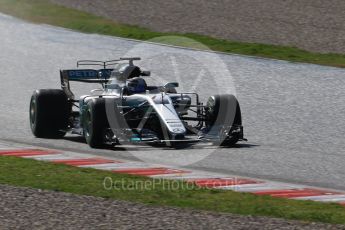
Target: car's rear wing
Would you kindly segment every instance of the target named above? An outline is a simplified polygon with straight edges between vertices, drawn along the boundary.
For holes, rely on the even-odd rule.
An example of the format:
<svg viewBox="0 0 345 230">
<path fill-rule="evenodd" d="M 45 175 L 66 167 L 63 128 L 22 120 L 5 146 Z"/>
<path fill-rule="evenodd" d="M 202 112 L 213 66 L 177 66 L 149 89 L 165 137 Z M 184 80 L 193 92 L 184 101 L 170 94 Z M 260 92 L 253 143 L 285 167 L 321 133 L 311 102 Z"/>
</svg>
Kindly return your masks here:
<svg viewBox="0 0 345 230">
<path fill-rule="evenodd" d="M 112 69 L 102 69 L 98 70 L 90 69 L 74 69 L 70 70 L 61 70 L 60 73 L 61 78 L 65 79 L 69 81 L 75 81 L 86 82 L 95 83 L 105 81 L 109 79 L 111 74 Z"/>
<path fill-rule="evenodd" d="M 71 91 L 69 82 L 74 81 L 90 83 L 101 83 L 101 84 L 105 83 L 110 79 L 111 73 L 114 69 L 108 68 L 109 66 L 113 66 L 123 61 L 128 61 L 128 65 L 131 67 L 134 67 L 133 61 L 140 60 L 140 57 L 129 57 L 125 58 L 121 58 L 117 60 L 104 61 L 90 60 L 81 60 L 77 62 L 77 67 L 84 66 L 99 66 L 103 68 L 98 70 L 94 69 L 80 69 L 60 70 L 61 87 L 65 92 L 70 99 L 74 100 L 74 95 Z M 148 76 L 150 75 L 149 71 L 142 71 L 141 76 Z"/>
<path fill-rule="evenodd" d="M 90 69 L 72 69 L 68 70 L 60 70 L 61 87 L 65 92 L 70 99 L 74 99 L 74 95 L 70 89 L 70 81 L 84 82 L 87 83 L 101 83 L 99 84 L 105 83 L 110 79 L 111 73 L 113 69 L 102 69 L 98 70 Z"/>
</svg>

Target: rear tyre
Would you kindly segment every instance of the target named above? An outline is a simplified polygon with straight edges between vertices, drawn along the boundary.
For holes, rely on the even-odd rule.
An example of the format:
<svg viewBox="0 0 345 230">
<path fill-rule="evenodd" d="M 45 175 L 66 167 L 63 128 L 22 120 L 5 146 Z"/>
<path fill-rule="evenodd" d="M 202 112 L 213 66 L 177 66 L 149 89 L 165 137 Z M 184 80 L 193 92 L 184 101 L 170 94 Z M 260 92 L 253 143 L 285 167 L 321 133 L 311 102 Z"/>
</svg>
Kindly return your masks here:
<svg viewBox="0 0 345 230">
<path fill-rule="evenodd" d="M 88 100 L 86 108 L 83 112 L 83 131 L 85 139 L 88 145 L 93 148 L 100 148 L 104 146 L 105 131 L 108 126 L 107 115 L 106 117 L 105 100 L 102 98 L 95 99 L 91 99 L 89 102 Z"/>
<path fill-rule="evenodd" d="M 231 146 L 235 144 L 239 141 L 240 137 L 239 135 L 228 135 L 231 133 L 232 129 L 237 127 L 242 126 L 242 122 L 240 106 L 235 96 L 228 94 L 223 95 L 217 95 L 211 96 L 208 100 L 206 104 L 206 129 L 211 133 L 217 132 L 217 135 L 219 135 L 219 144 L 223 146 Z"/>
<path fill-rule="evenodd" d="M 37 137 L 42 138 L 62 138 L 66 134 L 66 130 L 68 126 L 68 121 L 70 113 L 70 107 L 68 101 L 67 95 L 62 90 L 58 89 L 42 89 L 34 91 L 34 92 L 31 98 L 30 105 L 30 110 L 29 114 L 30 118 L 30 125 L 32 133 Z"/>
</svg>

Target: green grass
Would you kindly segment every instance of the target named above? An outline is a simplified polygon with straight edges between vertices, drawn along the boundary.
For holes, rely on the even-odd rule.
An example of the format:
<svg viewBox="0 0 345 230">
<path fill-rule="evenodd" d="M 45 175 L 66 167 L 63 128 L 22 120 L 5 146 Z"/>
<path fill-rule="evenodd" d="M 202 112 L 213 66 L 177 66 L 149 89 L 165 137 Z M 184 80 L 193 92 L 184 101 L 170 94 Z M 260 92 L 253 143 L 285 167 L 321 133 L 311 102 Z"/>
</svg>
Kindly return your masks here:
<svg viewBox="0 0 345 230">
<path fill-rule="evenodd" d="M 233 53 L 286 60 L 296 62 L 302 62 L 341 67 L 345 67 L 345 55 L 339 54 L 324 54 L 308 52 L 297 48 L 253 43 L 246 43 L 219 39 L 190 33 L 184 34 L 155 32 L 144 28 L 117 23 L 113 21 L 87 13 L 80 11 L 52 4 L 47 0 L 0 0 L 0 11 L 17 17 L 37 23 L 44 23 L 72 29 L 87 33 L 94 33 L 117 36 L 127 38 L 142 40 L 153 40 L 160 43 L 176 45 L 188 47 L 205 49 L 207 47 L 212 50 Z M 175 38 L 176 36 L 183 36 L 188 39 Z"/>
<path fill-rule="evenodd" d="M 169 181 L 165 180 L 164 183 L 155 183 L 154 189 L 135 189 L 134 183 L 144 183 L 152 182 L 152 179 L 144 177 L 116 174 L 104 171 L 83 168 L 79 168 L 26 159 L 11 157 L 0 157 L 0 184 L 6 184 L 52 190 L 115 199 L 139 202 L 154 205 L 162 205 L 205 210 L 229 213 L 260 216 L 268 216 L 309 221 L 313 221 L 342 224 L 345 224 L 345 208 L 337 204 L 325 204 L 309 201 L 299 201 L 275 198 L 267 196 L 256 196 L 251 194 L 220 190 L 203 189 L 194 187 L 187 189 L 166 189 L 170 187 L 186 186 L 185 182 L 175 181 Z M 106 177 L 112 178 L 112 181 L 122 181 L 126 189 L 116 189 L 106 190 L 103 186 L 103 182 Z M 107 187 L 111 184 L 107 183 Z"/>
</svg>

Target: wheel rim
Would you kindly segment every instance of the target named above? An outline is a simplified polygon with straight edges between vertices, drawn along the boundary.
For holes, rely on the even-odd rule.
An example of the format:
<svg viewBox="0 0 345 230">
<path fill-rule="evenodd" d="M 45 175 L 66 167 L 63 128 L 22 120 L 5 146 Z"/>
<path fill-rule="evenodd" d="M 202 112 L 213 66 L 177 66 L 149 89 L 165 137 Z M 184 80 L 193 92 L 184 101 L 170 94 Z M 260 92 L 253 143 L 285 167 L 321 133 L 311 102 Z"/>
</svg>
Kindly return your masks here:
<svg viewBox="0 0 345 230">
<path fill-rule="evenodd" d="M 32 126 L 34 126 L 36 122 L 36 115 L 37 117 L 36 110 L 36 100 L 34 99 L 32 99 L 30 105 L 30 121 Z"/>
<path fill-rule="evenodd" d="M 84 128 L 86 137 L 89 137 L 90 136 L 91 124 L 92 126 L 91 118 L 91 114 L 89 110 L 88 110 L 85 115 L 85 126 Z"/>
<path fill-rule="evenodd" d="M 212 97 L 207 101 L 207 105 L 206 105 L 208 109 L 208 111 L 211 115 L 212 114 L 214 113 L 215 101 L 214 97 Z"/>
<path fill-rule="evenodd" d="M 209 119 L 213 119 L 214 115 L 215 100 L 214 97 L 210 97 L 206 104 L 207 109 L 206 112 L 206 117 Z M 212 122 L 210 121 L 206 121 L 206 125 L 212 125 Z"/>
</svg>

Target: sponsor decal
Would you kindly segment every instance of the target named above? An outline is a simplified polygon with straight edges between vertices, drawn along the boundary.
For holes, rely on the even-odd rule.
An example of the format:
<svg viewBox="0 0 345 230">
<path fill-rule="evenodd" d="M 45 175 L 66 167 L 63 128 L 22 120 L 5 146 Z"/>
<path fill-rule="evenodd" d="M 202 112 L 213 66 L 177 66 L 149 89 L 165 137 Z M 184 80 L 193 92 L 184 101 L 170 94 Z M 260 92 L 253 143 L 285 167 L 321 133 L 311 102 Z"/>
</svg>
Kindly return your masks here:
<svg viewBox="0 0 345 230">
<path fill-rule="evenodd" d="M 184 131 L 185 130 L 178 128 L 173 129 L 173 132 L 176 133 L 183 133 Z"/>
<path fill-rule="evenodd" d="M 182 127 L 182 125 L 178 123 L 174 123 L 176 124 L 168 124 L 172 127 Z"/>
<path fill-rule="evenodd" d="M 98 76 L 98 72 L 94 70 L 69 70 L 68 73 L 69 78 L 72 79 L 90 79 L 97 78 Z"/>
</svg>

